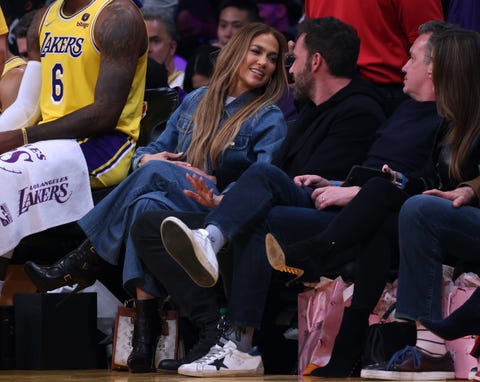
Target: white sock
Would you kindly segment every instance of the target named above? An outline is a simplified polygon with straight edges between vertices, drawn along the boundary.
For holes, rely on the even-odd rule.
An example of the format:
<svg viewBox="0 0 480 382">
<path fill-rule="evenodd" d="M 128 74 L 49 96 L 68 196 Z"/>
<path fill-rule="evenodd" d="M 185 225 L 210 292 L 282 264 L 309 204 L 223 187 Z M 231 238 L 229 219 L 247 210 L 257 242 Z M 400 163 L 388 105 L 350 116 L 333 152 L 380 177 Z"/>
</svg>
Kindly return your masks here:
<svg viewBox="0 0 480 382">
<path fill-rule="evenodd" d="M 417 337 L 416 346 L 421 349 L 427 352 L 430 356 L 440 357 L 446 354 L 447 351 L 445 343 L 445 340 L 431 332 L 422 325 L 417 322 Z"/>
<path fill-rule="evenodd" d="M 209 235 L 212 245 L 215 254 L 219 254 L 218 253 L 225 244 L 226 243 L 226 239 L 222 232 L 221 231 L 217 226 L 210 224 L 205 228 Z"/>
</svg>

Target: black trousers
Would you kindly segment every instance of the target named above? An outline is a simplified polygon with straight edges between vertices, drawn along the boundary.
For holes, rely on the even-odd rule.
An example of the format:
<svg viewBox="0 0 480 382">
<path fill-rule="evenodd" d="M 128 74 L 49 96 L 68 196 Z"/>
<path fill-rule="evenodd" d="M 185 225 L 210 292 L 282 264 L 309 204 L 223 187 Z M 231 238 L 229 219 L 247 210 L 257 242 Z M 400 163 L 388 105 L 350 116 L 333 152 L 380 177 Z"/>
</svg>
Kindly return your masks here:
<svg viewBox="0 0 480 382">
<path fill-rule="evenodd" d="M 132 238 L 138 255 L 141 259 L 146 270 L 152 274 L 160 286 L 162 286 L 171 297 L 174 302 L 186 316 L 190 318 L 194 324 L 201 322 L 209 322 L 220 317 L 219 308 L 218 291 L 214 288 L 202 288 L 195 284 L 185 272 L 168 254 L 163 245 L 160 234 L 160 226 L 163 219 L 169 216 L 175 216 L 179 218 L 192 228 L 202 228 L 206 213 L 199 213 L 168 211 L 150 211 L 138 216 L 131 229 Z"/>
</svg>

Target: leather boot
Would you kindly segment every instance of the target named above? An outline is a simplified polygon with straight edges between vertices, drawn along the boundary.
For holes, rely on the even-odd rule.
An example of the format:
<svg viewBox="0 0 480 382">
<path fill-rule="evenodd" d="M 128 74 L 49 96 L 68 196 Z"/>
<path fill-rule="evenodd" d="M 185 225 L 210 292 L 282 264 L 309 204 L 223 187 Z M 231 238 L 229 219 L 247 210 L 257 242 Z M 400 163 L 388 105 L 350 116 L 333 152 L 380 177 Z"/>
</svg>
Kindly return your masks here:
<svg viewBox="0 0 480 382">
<path fill-rule="evenodd" d="M 311 374 L 312 376 L 333 377 L 331 378 L 348 377 L 359 375 L 361 364 L 361 360 L 368 332 L 369 325 L 368 320 L 370 313 L 369 309 L 348 307 L 345 308 L 343 317 L 339 332 L 336 338 L 329 363 L 323 367 L 315 369 Z"/>
<path fill-rule="evenodd" d="M 158 311 L 158 298 L 146 300 L 135 300 L 135 311 L 136 311 L 132 341 L 132 351 L 128 357 L 127 364 L 132 373 L 138 373 L 155 371 L 155 364 L 154 366 L 156 348 L 161 332 L 161 320 Z"/>
<path fill-rule="evenodd" d="M 96 275 L 102 261 L 100 257 L 96 254 L 95 250 L 88 238 L 80 246 L 69 253 L 64 257 L 49 267 L 44 268 L 40 267 L 31 261 L 27 261 L 24 266 L 24 270 L 40 292 L 44 292 L 56 289 L 64 286 L 78 284 L 74 291 L 75 293 L 93 284 L 96 280 Z"/>
</svg>

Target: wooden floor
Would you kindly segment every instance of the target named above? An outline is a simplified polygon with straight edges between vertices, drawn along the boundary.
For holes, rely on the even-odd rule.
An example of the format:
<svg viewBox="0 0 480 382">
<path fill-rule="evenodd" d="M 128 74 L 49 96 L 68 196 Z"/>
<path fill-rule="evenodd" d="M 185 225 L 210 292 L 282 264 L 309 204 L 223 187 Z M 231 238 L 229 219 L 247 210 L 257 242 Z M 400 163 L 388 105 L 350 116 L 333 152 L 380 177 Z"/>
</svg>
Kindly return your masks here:
<svg viewBox="0 0 480 382">
<path fill-rule="evenodd" d="M 41 371 L 24 371 L 16 370 L 12 371 L 0 370 L 0 382 L 66 382 L 84 382 L 88 381 L 103 382 L 191 382 L 211 381 L 214 380 L 221 382 L 248 381 L 264 381 L 275 382 L 279 381 L 284 382 L 304 381 L 307 382 L 311 380 L 309 377 L 299 378 L 294 375 L 289 375 L 285 376 L 281 375 L 270 375 L 262 377 L 239 377 L 211 378 L 197 378 L 182 376 L 175 374 L 154 373 L 138 374 L 133 374 L 126 372 L 113 372 L 106 370 L 65 370 L 59 371 L 55 370 Z"/>
<path fill-rule="evenodd" d="M 182 382 L 209 382 L 213 381 L 224 382 L 250 381 L 261 382 L 265 381 L 272 382 L 316 382 L 320 381 L 325 382 L 339 382 L 343 380 L 351 382 L 363 382 L 368 380 L 359 378 L 337 379 L 327 379 L 311 377 L 307 376 L 303 377 L 294 375 L 268 375 L 261 377 L 234 377 L 212 378 L 199 378 L 183 376 L 176 374 L 156 373 L 134 374 L 126 372 L 103 370 L 58 370 L 38 371 L 4 370 L 0 370 L 0 382 L 93 382 Z"/>
</svg>

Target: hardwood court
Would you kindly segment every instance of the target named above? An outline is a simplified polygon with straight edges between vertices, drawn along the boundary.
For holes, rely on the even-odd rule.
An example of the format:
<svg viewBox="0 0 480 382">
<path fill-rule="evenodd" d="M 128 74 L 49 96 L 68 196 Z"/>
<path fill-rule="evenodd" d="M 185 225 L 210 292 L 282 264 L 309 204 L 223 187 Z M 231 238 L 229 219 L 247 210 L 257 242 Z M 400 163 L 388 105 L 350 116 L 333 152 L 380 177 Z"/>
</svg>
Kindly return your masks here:
<svg viewBox="0 0 480 382">
<path fill-rule="evenodd" d="M 103 382 L 200 382 L 204 381 L 233 382 L 243 381 L 248 382 L 259 382 L 263 381 L 276 382 L 291 382 L 302 381 L 309 382 L 314 380 L 308 377 L 299 378 L 295 375 L 269 375 L 262 377 L 236 377 L 214 378 L 198 378 L 182 376 L 175 374 L 155 373 L 137 374 L 133 374 L 126 372 L 114 372 L 107 370 L 54 370 L 42 371 L 0 370 L 0 382 L 84 382 L 88 381 Z"/>
<path fill-rule="evenodd" d="M 221 382 L 261 382 L 265 381 L 272 382 L 336 382 L 344 381 L 357 382 L 367 381 L 368 380 L 359 378 L 327 379 L 311 377 L 299 377 L 295 375 L 268 375 L 261 377 L 234 377 L 212 378 L 199 378 L 183 376 L 176 374 L 155 373 L 137 374 L 132 374 L 127 372 L 123 372 L 104 370 L 54 370 L 42 371 L 0 370 L 0 382 L 93 382 L 91 381 L 100 382 L 210 382 L 214 381 Z"/>
</svg>

